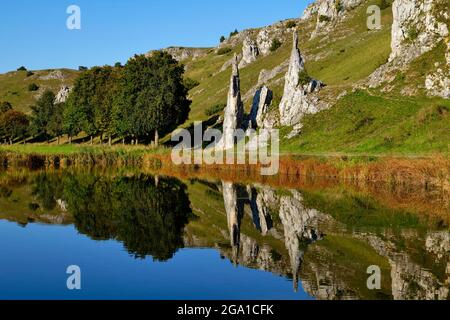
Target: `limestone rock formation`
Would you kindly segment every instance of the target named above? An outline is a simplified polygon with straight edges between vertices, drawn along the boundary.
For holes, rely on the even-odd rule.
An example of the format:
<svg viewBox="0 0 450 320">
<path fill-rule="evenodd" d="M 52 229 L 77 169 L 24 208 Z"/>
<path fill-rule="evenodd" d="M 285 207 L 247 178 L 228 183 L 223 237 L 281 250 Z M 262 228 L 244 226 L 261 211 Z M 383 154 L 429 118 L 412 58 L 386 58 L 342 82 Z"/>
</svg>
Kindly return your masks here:
<svg viewBox="0 0 450 320">
<path fill-rule="evenodd" d="M 390 58 L 391 61 L 397 59 L 401 62 L 406 63 L 426 52 L 432 49 L 439 41 L 448 36 L 449 32 L 446 23 L 440 21 L 440 17 L 446 15 L 448 20 L 448 12 L 438 12 L 437 4 L 444 0 L 395 0 L 392 5 L 393 13 L 392 38 L 391 45 L 392 52 Z"/>
<path fill-rule="evenodd" d="M 237 56 L 235 55 L 233 64 L 227 103 L 227 106 L 225 110 L 223 126 L 223 138 L 218 144 L 226 149 L 232 148 L 235 144 L 234 137 L 234 130 L 243 128 L 244 112 L 244 107 L 241 99 L 240 80 L 238 62 Z"/>
<path fill-rule="evenodd" d="M 294 32 L 293 45 L 288 71 L 285 77 L 285 84 L 283 96 L 279 107 L 280 115 L 280 124 L 286 126 L 298 124 L 305 114 L 311 114 L 316 113 L 321 110 L 313 98 L 308 96 L 308 94 L 319 91 L 324 86 L 321 82 L 316 80 L 312 80 L 305 84 L 300 83 L 300 79 L 301 73 L 306 73 L 303 58 L 299 49 L 298 48 L 298 37 L 296 32 Z"/>
<path fill-rule="evenodd" d="M 189 59 L 197 59 L 207 54 L 207 50 L 202 48 L 196 48 L 174 47 L 168 47 L 170 48 L 163 49 L 163 51 L 170 54 L 176 60 L 180 62 Z M 152 52 L 148 53 L 152 55 Z"/>
<path fill-rule="evenodd" d="M 57 94 L 55 98 L 55 103 L 65 103 L 70 93 L 71 89 L 70 87 L 66 86 L 62 86 Z"/>
<path fill-rule="evenodd" d="M 248 37 L 244 40 L 243 45 L 242 54 L 242 58 L 239 64 L 239 68 L 243 68 L 256 60 L 259 54 L 259 50 L 257 45 L 256 42 L 249 37 Z"/>
<path fill-rule="evenodd" d="M 303 13 L 302 20 L 307 20 L 311 19 L 316 15 L 316 27 L 311 36 L 313 38 L 320 34 L 326 33 L 331 30 L 335 22 L 338 20 L 346 17 L 346 12 L 360 5 L 364 0 L 319 0 L 314 2 L 307 7 Z"/>
<path fill-rule="evenodd" d="M 446 0 L 395 0 L 392 5 L 393 17 L 391 44 L 391 54 L 388 62 L 375 71 L 369 78 L 368 83 L 370 87 L 378 87 L 384 82 L 390 83 L 394 80 L 396 71 L 407 69 L 409 63 L 416 58 L 433 49 L 442 41 L 448 41 L 449 31 L 448 21 L 450 17 L 448 11 L 444 9 Z M 449 48 L 447 44 L 446 51 L 446 64 L 437 67 L 437 69 L 426 77 L 424 86 L 429 95 L 434 95 L 449 98 L 450 94 L 448 89 L 450 81 L 448 74 L 450 69 Z"/>
<path fill-rule="evenodd" d="M 267 86 L 263 86 L 257 90 L 254 97 L 250 114 L 249 119 L 249 127 L 254 128 L 258 128 L 256 127 L 263 128 L 264 126 L 264 118 L 267 113 L 273 97 L 273 93 Z"/>
</svg>

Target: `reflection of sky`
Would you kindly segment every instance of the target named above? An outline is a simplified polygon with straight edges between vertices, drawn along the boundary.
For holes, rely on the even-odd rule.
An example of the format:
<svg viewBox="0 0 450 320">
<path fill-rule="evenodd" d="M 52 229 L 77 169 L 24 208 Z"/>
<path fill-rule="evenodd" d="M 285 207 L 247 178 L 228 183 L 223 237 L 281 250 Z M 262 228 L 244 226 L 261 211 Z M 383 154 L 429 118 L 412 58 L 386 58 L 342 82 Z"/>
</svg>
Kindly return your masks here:
<svg viewBox="0 0 450 320">
<path fill-rule="evenodd" d="M 150 257 L 145 260 L 136 259 L 124 250 L 122 244 L 115 241 L 95 241 L 79 234 L 73 226 L 47 226 L 36 224 L 29 224 L 25 229 L 14 223 L 0 221 L 0 299 L 180 299 L 311 299 L 301 288 L 294 294 L 292 281 L 268 272 L 253 270 L 243 267 L 234 267 L 228 259 L 222 260 L 217 250 L 182 249 L 168 262 L 154 262 Z M 70 265 L 79 265 L 82 273 L 82 291 L 69 291 L 66 287 L 67 274 L 65 269 Z"/>
</svg>

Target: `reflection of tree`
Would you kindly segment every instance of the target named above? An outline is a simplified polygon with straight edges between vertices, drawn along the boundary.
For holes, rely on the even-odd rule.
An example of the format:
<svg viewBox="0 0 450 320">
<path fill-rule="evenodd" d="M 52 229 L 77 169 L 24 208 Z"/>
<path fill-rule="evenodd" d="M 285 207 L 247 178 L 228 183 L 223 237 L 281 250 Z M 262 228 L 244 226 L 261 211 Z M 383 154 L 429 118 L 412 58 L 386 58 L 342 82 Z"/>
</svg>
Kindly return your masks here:
<svg viewBox="0 0 450 320">
<path fill-rule="evenodd" d="M 159 179 L 157 184 L 154 178 L 144 175 L 111 179 L 106 177 L 89 175 L 73 175 L 69 174 L 62 178 L 63 184 L 56 176 L 44 175 L 36 179 L 35 194 L 48 206 L 55 206 L 56 191 L 55 186 L 63 185 L 64 191 L 62 197 L 67 204 L 67 208 L 74 218 L 78 231 L 97 240 L 115 239 L 123 242 L 126 249 L 137 257 L 143 258 L 149 254 L 158 260 L 166 260 L 171 258 L 177 249 L 183 246 L 183 229 L 192 215 L 185 185 L 175 179 Z"/>
<path fill-rule="evenodd" d="M 62 194 L 62 183 L 61 178 L 56 175 L 52 175 L 44 173 L 41 173 L 36 176 L 34 180 L 34 184 L 32 190 L 32 195 L 36 197 L 41 203 L 43 208 L 47 210 L 52 210 L 56 207 L 57 203 L 57 199 L 59 199 Z"/>
</svg>

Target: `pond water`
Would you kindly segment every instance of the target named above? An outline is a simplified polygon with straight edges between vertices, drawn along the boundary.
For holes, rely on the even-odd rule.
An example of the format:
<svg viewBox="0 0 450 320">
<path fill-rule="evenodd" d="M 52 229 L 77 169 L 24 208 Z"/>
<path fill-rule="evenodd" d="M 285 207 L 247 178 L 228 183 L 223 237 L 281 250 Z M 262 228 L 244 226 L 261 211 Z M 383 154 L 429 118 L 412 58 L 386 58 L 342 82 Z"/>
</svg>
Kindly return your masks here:
<svg viewBox="0 0 450 320">
<path fill-rule="evenodd" d="M 239 183 L 208 179 L 180 179 L 133 172 L 47 171 L 8 170 L 0 175 L 0 299 L 303 299 L 449 299 L 450 265 L 449 261 L 450 239 L 448 202 L 429 196 L 409 195 L 395 191 L 374 192 L 367 188 L 351 188 L 338 185 L 302 186 L 298 188 L 275 187 L 258 183 Z M 69 266 L 79 266 L 81 290 L 68 290 L 67 281 L 73 275 L 66 272 Z"/>
</svg>

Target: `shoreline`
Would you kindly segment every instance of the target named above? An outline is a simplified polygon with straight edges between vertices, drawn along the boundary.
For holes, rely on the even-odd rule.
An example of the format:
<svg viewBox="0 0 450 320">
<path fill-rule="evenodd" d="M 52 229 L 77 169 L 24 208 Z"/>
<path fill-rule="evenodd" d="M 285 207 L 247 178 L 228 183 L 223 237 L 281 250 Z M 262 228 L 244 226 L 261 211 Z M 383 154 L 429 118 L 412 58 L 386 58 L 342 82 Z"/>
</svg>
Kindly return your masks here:
<svg viewBox="0 0 450 320">
<path fill-rule="evenodd" d="M 143 170 L 149 170 L 163 174 L 168 173 L 176 175 L 196 175 L 223 178 L 227 179 L 252 180 L 258 182 L 295 179 L 301 177 L 312 179 L 327 179 L 355 183 L 382 184 L 386 186 L 401 186 L 410 189 L 439 189 L 446 193 L 450 193 L 450 157 L 446 155 L 414 155 L 401 156 L 385 155 L 381 156 L 369 155 L 347 155 L 331 153 L 327 155 L 288 154 L 280 156 L 279 171 L 278 176 L 260 176 L 260 165 L 176 165 L 171 162 L 170 148 L 154 148 L 142 146 L 68 146 L 26 145 L 8 147 L 0 146 L 0 163 L 5 167 L 24 167 L 32 169 L 78 166 L 111 167 L 136 167 Z"/>
</svg>

